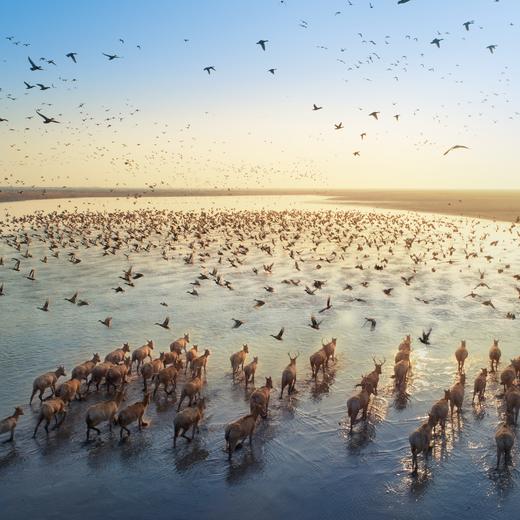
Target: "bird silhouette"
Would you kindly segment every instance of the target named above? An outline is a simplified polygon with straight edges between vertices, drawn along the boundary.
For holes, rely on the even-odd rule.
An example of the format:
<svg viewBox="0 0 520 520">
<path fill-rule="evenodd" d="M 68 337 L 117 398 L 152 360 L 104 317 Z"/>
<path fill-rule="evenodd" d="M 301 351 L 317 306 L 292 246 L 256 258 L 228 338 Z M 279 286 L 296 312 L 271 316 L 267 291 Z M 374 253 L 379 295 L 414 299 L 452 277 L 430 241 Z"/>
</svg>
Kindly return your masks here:
<svg viewBox="0 0 520 520">
<path fill-rule="evenodd" d="M 431 328 L 427 331 L 429 332 L 422 331 L 422 336 L 418 338 L 420 342 L 426 345 L 430 345 L 429 338 L 432 331 L 432 328 Z"/>
<path fill-rule="evenodd" d="M 30 57 L 28 57 L 28 60 L 31 66 L 30 69 L 32 71 L 40 71 L 44 69 L 40 66 L 36 65 Z"/>
<path fill-rule="evenodd" d="M 157 325 L 165 329 L 169 329 L 169 321 L 170 321 L 169 317 L 166 317 L 162 323 L 156 322 L 155 325 Z"/>
<path fill-rule="evenodd" d="M 207 72 L 209 76 L 211 73 L 211 71 L 215 71 L 217 70 L 213 67 L 215 66 L 208 66 L 203 69 L 203 70 Z"/>
<path fill-rule="evenodd" d="M 451 151 L 458 149 L 468 149 L 470 148 L 464 145 L 454 145 L 444 152 L 444 156 L 448 155 Z"/>
<path fill-rule="evenodd" d="M 258 45 L 260 45 L 264 52 L 266 50 L 266 46 L 265 44 L 269 41 L 267 40 L 259 40 L 259 41 L 255 43 Z"/>
<path fill-rule="evenodd" d="M 112 321 L 112 317 L 107 317 L 103 320 L 99 320 L 97 321 L 109 328 L 111 327 Z"/>
<path fill-rule="evenodd" d="M 284 328 L 283 326 L 278 333 L 279 334 L 273 335 L 271 334 L 270 336 L 279 341 L 281 341 L 283 340 Z"/>
</svg>

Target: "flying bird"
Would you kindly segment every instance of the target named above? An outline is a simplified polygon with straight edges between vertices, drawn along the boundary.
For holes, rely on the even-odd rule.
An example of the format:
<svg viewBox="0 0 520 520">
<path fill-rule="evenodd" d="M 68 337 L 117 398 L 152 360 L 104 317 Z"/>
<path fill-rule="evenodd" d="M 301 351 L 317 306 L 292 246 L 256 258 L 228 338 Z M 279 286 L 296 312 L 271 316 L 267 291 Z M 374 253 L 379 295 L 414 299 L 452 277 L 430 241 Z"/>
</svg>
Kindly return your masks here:
<svg viewBox="0 0 520 520">
<path fill-rule="evenodd" d="M 165 329 L 169 329 L 169 317 L 166 317 L 162 323 L 156 322 L 155 325 L 157 325 Z"/>
<path fill-rule="evenodd" d="M 468 21 L 464 23 L 463 24 L 464 28 L 465 26 L 466 31 L 469 31 L 470 30 L 470 26 L 476 22 L 473 21 Z"/>
<path fill-rule="evenodd" d="M 369 114 L 369 116 L 371 116 L 375 118 L 377 120 L 378 120 L 378 116 L 380 112 L 375 111 Z"/>
<path fill-rule="evenodd" d="M 77 55 L 77 53 L 73 52 L 69 52 L 71 53 L 66 54 L 66 57 L 70 58 L 74 63 L 77 63 L 76 57 Z"/>
<path fill-rule="evenodd" d="M 451 147 L 443 154 L 445 156 L 452 151 L 458 149 L 469 149 L 469 147 L 462 145 L 455 145 Z"/>
<path fill-rule="evenodd" d="M 284 331 L 284 327 L 282 327 L 276 336 L 271 334 L 270 336 L 279 341 L 281 341 L 283 340 L 282 336 L 283 338 Z"/>
<path fill-rule="evenodd" d="M 98 320 L 98 322 L 102 323 L 104 325 L 109 328 L 111 327 L 112 319 L 112 317 L 107 317 L 103 320 Z"/>
<path fill-rule="evenodd" d="M 266 50 L 266 46 L 264 45 L 269 41 L 267 40 L 259 40 L 256 44 L 261 46 L 261 47 L 264 51 Z"/>
<path fill-rule="evenodd" d="M 313 104 L 313 111 L 321 110 L 323 108 L 322 106 L 318 106 L 315 104 Z"/>
<path fill-rule="evenodd" d="M 439 48 L 440 48 L 440 42 L 444 40 L 443 39 L 436 38 L 434 39 L 430 42 L 430 44 L 434 44 L 435 45 Z"/>
<path fill-rule="evenodd" d="M 58 121 L 54 119 L 56 118 L 50 117 L 50 118 L 44 115 L 37 110 L 36 109 L 36 113 L 45 120 L 43 122 L 44 124 L 55 123 L 61 123 Z"/>
<path fill-rule="evenodd" d="M 340 124 L 334 124 L 335 128 L 335 130 L 339 130 L 344 128 L 342 122 L 338 123 Z"/>
<path fill-rule="evenodd" d="M 432 329 L 431 327 L 428 331 L 428 332 L 423 331 L 422 334 L 422 336 L 418 338 L 420 342 L 426 345 L 430 345 L 429 338 L 432 331 Z"/>
<path fill-rule="evenodd" d="M 211 71 L 215 71 L 217 70 L 213 67 L 215 66 L 208 66 L 203 69 L 203 70 L 207 72 L 209 76 L 211 73 Z"/>
<path fill-rule="evenodd" d="M 494 45 L 490 45 L 486 47 L 490 52 L 492 54 L 494 54 L 494 52 L 497 46 L 495 43 Z"/>
<path fill-rule="evenodd" d="M 110 54 L 102 53 L 103 55 L 107 57 L 109 61 L 111 61 L 115 59 L 120 59 L 121 57 L 115 54 L 111 55 Z"/>
<path fill-rule="evenodd" d="M 35 64 L 29 56 L 28 59 L 28 60 L 31 66 L 30 69 L 32 71 L 40 70 L 40 71 L 44 69 L 42 67 Z"/>
</svg>

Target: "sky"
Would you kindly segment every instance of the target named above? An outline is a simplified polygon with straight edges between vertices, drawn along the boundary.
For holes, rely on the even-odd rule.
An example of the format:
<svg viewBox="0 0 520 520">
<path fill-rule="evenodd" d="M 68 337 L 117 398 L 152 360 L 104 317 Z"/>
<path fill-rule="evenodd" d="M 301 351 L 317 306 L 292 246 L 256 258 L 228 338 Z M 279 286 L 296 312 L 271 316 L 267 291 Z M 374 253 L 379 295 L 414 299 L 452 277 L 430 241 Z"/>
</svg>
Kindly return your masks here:
<svg viewBox="0 0 520 520">
<path fill-rule="evenodd" d="M 2 2 L 0 24 L 0 119 L 0 159 L 0 186 L 203 188 L 322 188 L 491 189 L 520 188 L 519 162 L 516 150 L 520 128 L 519 83 L 520 3 L 516 0 L 411 0 L 399 6 L 396 0 L 246 0 L 122 0 L 77 2 L 28 0 L 23 2 Z M 31 72 L 28 56 L 45 70 Z M 26 88 L 24 82 L 52 87 L 45 90 Z M 36 111 L 61 122 L 45 124 Z M 75 51 L 77 64 L 64 55 Z M 255 42 L 268 39 L 265 51 Z M 468 146 L 444 154 L 453 145 Z M 102 53 L 121 56 L 110 61 Z M 209 65 L 216 69 L 209 74 L 202 69 Z M 474 20 L 467 32 L 462 23 Z M 440 48 L 429 42 L 439 37 Z M 493 54 L 486 47 L 496 45 Z"/>
</svg>

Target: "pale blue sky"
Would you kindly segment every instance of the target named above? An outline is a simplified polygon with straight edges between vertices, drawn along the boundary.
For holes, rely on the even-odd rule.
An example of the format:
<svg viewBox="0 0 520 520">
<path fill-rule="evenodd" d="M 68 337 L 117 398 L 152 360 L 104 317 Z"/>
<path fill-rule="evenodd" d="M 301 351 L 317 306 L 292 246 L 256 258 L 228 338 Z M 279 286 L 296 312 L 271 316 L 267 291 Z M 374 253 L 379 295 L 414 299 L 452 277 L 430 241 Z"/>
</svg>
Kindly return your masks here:
<svg viewBox="0 0 520 520">
<path fill-rule="evenodd" d="M 366 0 L 338 1 L 155 1 L 143 2 L 111 1 L 4 3 L 0 31 L 0 117 L 9 121 L 0 123 L 0 185 L 18 181 L 40 185 L 97 186 L 157 184 L 178 187 L 473 187 L 520 187 L 515 137 L 519 133 L 518 98 L 519 3 L 511 0 L 412 0 L 403 6 L 392 0 Z M 36 108 L 62 123 L 45 125 L 35 113 Z M 56 87 L 45 91 L 26 90 L 23 81 Z M 452 144 L 463 144 L 472 148 L 441 155 Z M 46 70 L 30 72 L 28 54 Z M 116 53 L 123 58 L 109 62 L 101 53 Z M 78 53 L 77 65 L 64 56 L 70 50 Z M 429 43 L 435 37 L 444 38 L 439 49 Z M 210 64 L 217 69 L 210 77 L 202 69 Z M 57 67 L 39 60 L 40 56 L 56 60 Z M 269 39 L 265 52 L 254 42 Z M 476 21 L 467 32 L 461 24 L 472 19 Z M 379 122 L 368 116 L 371 111 L 380 111 Z M 493 56 L 485 47 L 492 44 L 498 45 Z M 311 110 L 313 102 L 325 108 L 315 113 Z M 333 130 L 341 120 L 345 129 Z M 276 68 L 274 77 L 266 70 Z M 401 114 L 399 123 L 391 116 Z"/>
</svg>

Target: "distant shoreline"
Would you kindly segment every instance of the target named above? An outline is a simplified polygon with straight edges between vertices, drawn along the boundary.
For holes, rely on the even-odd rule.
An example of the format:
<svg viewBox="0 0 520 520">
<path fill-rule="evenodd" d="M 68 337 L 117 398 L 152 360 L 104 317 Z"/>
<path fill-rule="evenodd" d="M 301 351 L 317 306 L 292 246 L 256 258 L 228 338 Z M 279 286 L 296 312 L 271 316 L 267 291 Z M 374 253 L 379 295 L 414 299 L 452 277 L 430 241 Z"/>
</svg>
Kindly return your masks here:
<svg viewBox="0 0 520 520">
<path fill-rule="evenodd" d="M 178 197 L 203 197 L 272 195 L 285 196 L 295 195 L 322 196 L 329 197 L 331 204 L 354 204 L 378 208 L 443 214 L 487 219 L 510 222 L 514 222 L 520 219 L 520 190 L 367 190 L 293 189 L 209 190 L 195 189 L 167 189 L 161 190 L 90 188 L 46 188 L 18 190 L 4 187 L 0 192 L 0 203 L 61 199 L 117 197 L 121 198 Z"/>
</svg>

